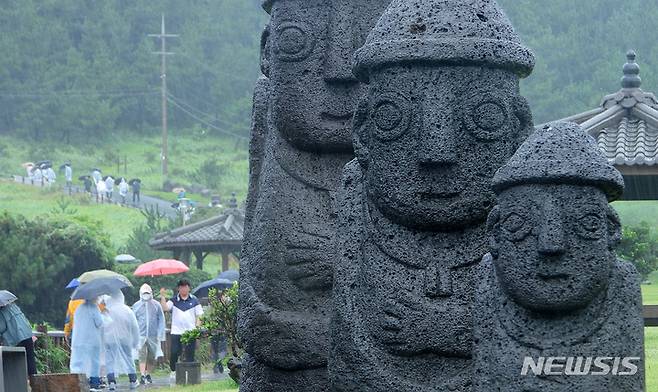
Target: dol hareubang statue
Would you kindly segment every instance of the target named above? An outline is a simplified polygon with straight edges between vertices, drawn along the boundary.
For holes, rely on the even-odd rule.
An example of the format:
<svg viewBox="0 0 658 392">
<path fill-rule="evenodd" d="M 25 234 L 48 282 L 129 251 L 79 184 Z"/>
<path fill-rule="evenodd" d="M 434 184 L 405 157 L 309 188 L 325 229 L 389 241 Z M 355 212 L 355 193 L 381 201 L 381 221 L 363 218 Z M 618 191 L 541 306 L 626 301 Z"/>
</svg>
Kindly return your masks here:
<svg viewBox="0 0 658 392">
<path fill-rule="evenodd" d="M 533 128 L 530 111 L 519 93 L 519 78 L 529 75 L 535 62 L 532 53 L 521 44 L 508 20 L 494 1 L 394 0 L 355 57 L 355 73 L 369 88 L 360 103 L 354 120 L 354 146 L 357 159 L 347 165 L 338 199 L 340 227 L 334 293 L 334 312 L 329 372 L 333 391 L 354 392 L 374 391 L 389 392 L 470 391 L 472 384 L 472 307 L 476 266 L 487 251 L 486 218 L 496 199 L 490 187 L 493 174 L 507 161 Z"/>
<path fill-rule="evenodd" d="M 267 98 L 258 98 L 254 109 L 255 127 L 251 150 L 250 190 L 241 271 L 239 328 L 247 353 L 241 391 L 310 391 L 315 392 L 328 390 L 327 373 L 328 337 L 333 269 L 332 242 L 336 228 L 334 196 L 344 164 L 353 158 L 351 139 L 351 119 L 362 89 L 351 72 L 352 53 L 360 46 L 390 0 L 267 0 L 263 5 L 272 17 L 263 38 L 262 67 L 267 78 L 258 83 Z"/>
<path fill-rule="evenodd" d="M 508 164 L 499 170 L 493 181 L 499 203 L 490 214 L 488 225 L 491 232 L 491 256 L 487 256 L 481 266 L 475 311 L 475 392 L 510 391 L 572 392 L 578 391 L 644 391 L 643 325 L 639 275 L 631 264 L 617 260 L 614 250 L 621 237 L 619 218 L 608 202 L 619 198 L 624 186 L 621 174 L 609 164 L 592 139 L 575 123 L 554 123 L 537 130 L 522 146 Z M 557 358 L 551 370 L 558 374 L 547 375 L 543 366 L 549 357 Z M 594 361 L 602 356 L 609 370 L 598 367 Z M 583 375 L 566 375 L 575 370 Z M 521 374 L 526 360 L 526 375 Z M 540 367 L 529 369 L 530 364 Z"/>
</svg>

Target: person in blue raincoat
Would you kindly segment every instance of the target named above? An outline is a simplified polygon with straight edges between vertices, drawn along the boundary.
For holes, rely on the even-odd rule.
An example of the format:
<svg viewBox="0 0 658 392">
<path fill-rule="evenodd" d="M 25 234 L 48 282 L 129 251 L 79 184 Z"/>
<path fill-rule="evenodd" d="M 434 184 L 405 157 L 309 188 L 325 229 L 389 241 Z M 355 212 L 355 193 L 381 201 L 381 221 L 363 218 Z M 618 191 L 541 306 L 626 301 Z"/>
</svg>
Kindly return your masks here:
<svg viewBox="0 0 658 392">
<path fill-rule="evenodd" d="M 165 319 L 163 310 L 159 302 L 153 299 L 152 294 L 152 288 L 147 284 L 143 284 L 140 289 L 140 300 L 135 303 L 132 307 L 137 319 L 140 331 L 139 363 L 141 375 L 140 384 L 152 384 L 152 379 L 150 373 L 154 368 L 156 358 L 163 357 L 161 342 L 166 341 L 165 328 Z"/>
<path fill-rule="evenodd" d="M 25 347 L 29 375 L 33 375 L 37 373 L 33 336 L 31 325 L 19 307 L 14 302 L 0 308 L 0 335 L 1 345 L 21 347 Z"/>
<path fill-rule="evenodd" d="M 72 339 L 70 369 L 71 373 L 84 374 L 89 378 L 90 392 L 100 392 L 100 359 L 102 347 L 103 319 L 97 304 L 98 300 L 86 300 L 83 304 L 78 307 L 74 314 L 75 326 L 73 330 Z"/>
<path fill-rule="evenodd" d="M 139 348 L 140 338 L 139 327 L 135 315 L 130 307 L 126 306 L 124 296 L 121 291 L 117 291 L 105 297 L 106 311 L 103 315 L 104 317 L 104 333 L 106 368 L 107 368 L 107 378 L 110 392 L 116 390 L 116 376 L 122 374 L 128 374 L 130 383 L 130 389 L 135 389 L 140 385 L 137 381 L 135 366 L 135 359 L 133 352 Z"/>
</svg>

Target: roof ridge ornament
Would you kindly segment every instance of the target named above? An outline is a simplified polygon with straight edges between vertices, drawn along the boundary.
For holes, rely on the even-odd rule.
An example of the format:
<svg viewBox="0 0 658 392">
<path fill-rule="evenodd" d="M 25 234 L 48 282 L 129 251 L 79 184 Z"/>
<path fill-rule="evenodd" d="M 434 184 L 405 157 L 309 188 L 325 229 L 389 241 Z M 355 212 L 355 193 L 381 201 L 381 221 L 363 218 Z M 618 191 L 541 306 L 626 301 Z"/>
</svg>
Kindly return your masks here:
<svg viewBox="0 0 658 392">
<path fill-rule="evenodd" d="M 627 53 L 627 63 L 624 65 L 623 70 L 624 75 L 621 80 L 622 88 L 627 89 L 640 89 L 642 81 L 639 75 L 640 73 L 640 67 L 635 60 L 637 56 L 635 50 L 629 50 Z"/>
</svg>

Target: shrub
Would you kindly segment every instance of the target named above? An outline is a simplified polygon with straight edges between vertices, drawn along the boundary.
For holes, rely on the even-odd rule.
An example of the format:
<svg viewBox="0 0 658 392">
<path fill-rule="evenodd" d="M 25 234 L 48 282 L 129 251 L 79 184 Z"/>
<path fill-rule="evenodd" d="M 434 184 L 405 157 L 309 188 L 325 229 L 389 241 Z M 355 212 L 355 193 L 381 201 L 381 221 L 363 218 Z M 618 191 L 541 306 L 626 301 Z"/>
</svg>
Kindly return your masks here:
<svg viewBox="0 0 658 392">
<path fill-rule="evenodd" d="M 658 267 L 658 236 L 652 228 L 650 224 L 646 222 L 642 222 L 637 226 L 627 226 L 623 227 L 623 234 L 621 242 L 617 250 L 619 257 L 633 263 L 644 280 Z"/>
</svg>

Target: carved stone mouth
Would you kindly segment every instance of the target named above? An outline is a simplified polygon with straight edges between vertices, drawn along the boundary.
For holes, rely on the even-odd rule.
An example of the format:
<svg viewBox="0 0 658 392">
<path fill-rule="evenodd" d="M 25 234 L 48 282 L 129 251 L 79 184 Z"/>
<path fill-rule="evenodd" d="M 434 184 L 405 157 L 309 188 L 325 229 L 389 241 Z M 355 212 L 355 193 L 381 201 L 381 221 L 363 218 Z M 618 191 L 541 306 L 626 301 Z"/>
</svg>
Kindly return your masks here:
<svg viewBox="0 0 658 392">
<path fill-rule="evenodd" d="M 464 190 L 445 190 L 443 191 L 420 192 L 416 194 L 422 199 L 426 200 L 445 199 L 455 197 L 461 194 Z"/>
<path fill-rule="evenodd" d="M 322 114 L 321 112 L 321 118 L 326 121 L 340 123 L 346 123 L 352 120 L 352 114 L 351 112 L 338 114 L 334 113 L 323 112 Z"/>
<path fill-rule="evenodd" d="M 568 279 L 570 277 L 568 274 L 564 273 L 556 273 L 540 272 L 536 274 L 539 278 L 545 281 L 559 281 Z"/>
</svg>

